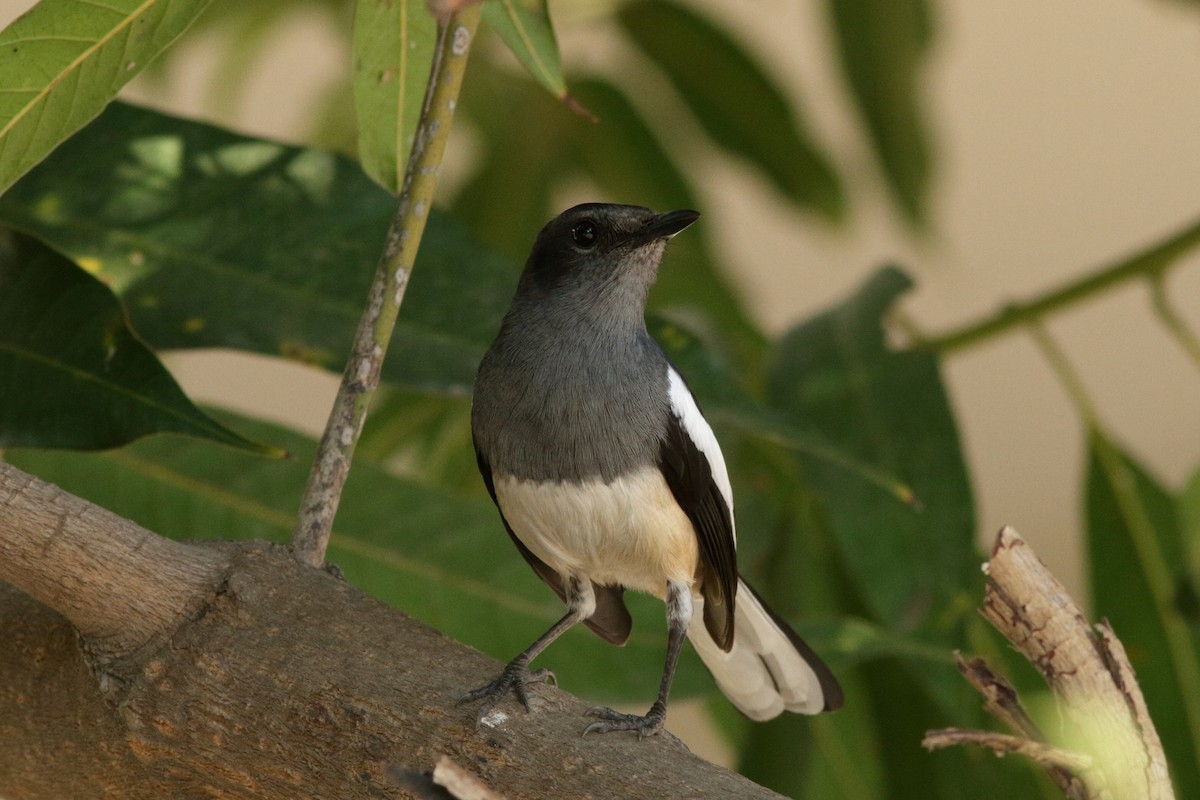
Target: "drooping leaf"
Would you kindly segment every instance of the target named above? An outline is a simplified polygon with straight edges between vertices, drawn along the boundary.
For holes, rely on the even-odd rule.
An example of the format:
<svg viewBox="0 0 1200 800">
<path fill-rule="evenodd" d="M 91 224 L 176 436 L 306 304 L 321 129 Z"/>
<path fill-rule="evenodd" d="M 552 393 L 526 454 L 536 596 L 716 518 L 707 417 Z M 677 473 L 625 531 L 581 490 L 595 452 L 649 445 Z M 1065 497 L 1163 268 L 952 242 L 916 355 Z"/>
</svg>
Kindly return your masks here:
<svg viewBox="0 0 1200 800">
<path fill-rule="evenodd" d="M 366 177 L 355 163 L 326 152 L 247 138 L 208 126 L 117 103 L 0 198 L 0 220 L 34 234 L 77 259 L 86 259 L 122 299 L 139 333 L 156 348 L 230 347 L 293 358 L 337 370 L 347 354 L 396 200 Z M 424 390 L 465 393 L 472 384 L 476 365 L 496 330 L 515 283 L 516 266 L 479 245 L 442 214 L 431 215 L 384 370 L 384 380 Z"/>
<path fill-rule="evenodd" d="M 567 95 L 566 83 L 563 76 L 557 43 L 549 15 L 547 0 L 484 0 L 483 15 L 485 21 L 501 38 L 520 62 L 537 81 L 557 98 L 564 99 Z"/>
<path fill-rule="evenodd" d="M 84 0 L 42 0 L 0 33 L 0 166 L 0 194 L 60 143 L 98 114 L 116 95 L 118 90 L 174 41 L 212 1 L 208 0 L 107 0 L 101 3 Z"/>
<path fill-rule="evenodd" d="M 1176 503 L 1153 477 L 1098 432 L 1091 437 L 1086 490 L 1086 513 L 1090 592 L 1096 617 L 1108 619 L 1127 652 L 1163 745 L 1179 797 L 1200 796 L 1200 637 L 1177 602 L 1187 578 L 1185 550 Z"/>
<path fill-rule="evenodd" d="M 956 429 L 935 356 L 925 352 L 897 352 L 887 347 L 881 318 L 911 283 L 907 277 L 892 267 L 876 274 L 853 298 L 791 330 L 778 344 L 768 382 L 769 399 L 780 409 L 853 460 L 871 464 L 910 487 L 923 506 L 919 512 L 896 497 L 820 459 L 803 456 L 804 472 L 821 501 L 855 588 L 873 617 L 898 630 L 920 629 L 944 638 L 960 625 L 979 577 L 973 542 L 973 501 Z M 945 610 L 962 609 L 947 618 Z"/>
<path fill-rule="evenodd" d="M 0 230 L 0 447 L 34 447 L 88 450 L 115 447 L 154 432 L 183 433 L 262 453 L 272 452 L 245 439 L 202 413 L 192 404 L 153 353 L 132 333 L 117 298 L 99 280 L 33 238 Z"/>
<path fill-rule="evenodd" d="M 706 131 L 721 146 L 752 164 L 790 200 L 835 221 L 845 212 L 845 198 L 833 169 L 799 116 L 799 110 L 789 101 L 765 70 L 752 59 L 746 48 L 733 41 L 726 32 L 684 6 L 659 0 L 642 0 L 626 5 L 617 16 L 627 34 L 662 70 Z"/>
<path fill-rule="evenodd" d="M 896 202 L 912 224 L 920 226 L 926 222 L 926 205 L 933 154 L 927 133 L 921 88 L 921 69 L 933 38 L 932 10 L 926 0 L 828 0 L 843 73 L 863 118 L 883 171 Z"/>
<path fill-rule="evenodd" d="M 422 108 L 436 41 L 436 23 L 423 0 L 363 0 L 356 4 L 353 49 L 353 85 L 358 134 L 358 157 L 366 173 L 391 193 L 397 193 L 401 184 Z"/>
</svg>

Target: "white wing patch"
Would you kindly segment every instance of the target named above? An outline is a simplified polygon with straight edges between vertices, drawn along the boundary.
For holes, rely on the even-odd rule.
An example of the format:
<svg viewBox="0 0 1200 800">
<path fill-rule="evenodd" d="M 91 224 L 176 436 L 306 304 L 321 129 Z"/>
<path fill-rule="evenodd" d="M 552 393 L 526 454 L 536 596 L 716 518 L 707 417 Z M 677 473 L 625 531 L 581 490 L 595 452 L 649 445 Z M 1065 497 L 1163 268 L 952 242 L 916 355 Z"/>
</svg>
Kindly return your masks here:
<svg viewBox="0 0 1200 800">
<path fill-rule="evenodd" d="M 700 411 L 693 396 L 681 377 L 673 367 L 668 367 L 670 408 L 672 412 L 681 422 L 684 429 L 696 446 L 709 462 L 713 479 L 724 499 L 730 514 L 731 531 L 736 544 L 736 534 L 733 523 L 734 504 L 732 490 L 723 456 L 718 442 L 711 428 Z"/>
</svg>

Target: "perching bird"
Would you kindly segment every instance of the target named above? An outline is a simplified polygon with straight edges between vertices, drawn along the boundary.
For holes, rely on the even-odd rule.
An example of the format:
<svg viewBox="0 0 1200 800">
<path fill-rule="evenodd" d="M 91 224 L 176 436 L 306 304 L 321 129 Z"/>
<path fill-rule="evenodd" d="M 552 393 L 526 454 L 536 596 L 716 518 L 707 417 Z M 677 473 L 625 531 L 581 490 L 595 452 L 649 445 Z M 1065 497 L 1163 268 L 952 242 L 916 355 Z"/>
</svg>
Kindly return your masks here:
<svg viewBox="0 0 1200 800">
<path fill-rule="evenodd" d="M 538 575 L 567 604 L 567 613 L 505 668 L 493 683 L 464 695 L 463 702 L 485 700 L 478 719 L 510 691 L 528 708 L 526 684 L 551 679 L 549 670 L 529 670 L 529 663 L 567 629 L 581 621 L 610 643 L 624 644 L 632 623 L 622 598 L 626 587 L 665 599 L 669 634 L 666 661 L 656 701 L 644 717 L 597 707 L 587 713 L 596 718 L 583 733 L 634 730 L 641 736 L 659 733 L 665 720 L 667 697 L 685 633 L 725 694 L 749 718 L 765 721 L 785 710 L 810 714 L 841 707 L 843 691 L 826 665 L 737 573 L 732 491 L 720 447 L 683 379 L 647 332 L 643 312 L 668 240 L 700 217 L 690 209 L 659 214 L 639 206 L 588 204 L 571 207 L 539 232 L 507 315 L 476 376 L 471 427 L 480 471 L 514 544 Z"/>
</svg>

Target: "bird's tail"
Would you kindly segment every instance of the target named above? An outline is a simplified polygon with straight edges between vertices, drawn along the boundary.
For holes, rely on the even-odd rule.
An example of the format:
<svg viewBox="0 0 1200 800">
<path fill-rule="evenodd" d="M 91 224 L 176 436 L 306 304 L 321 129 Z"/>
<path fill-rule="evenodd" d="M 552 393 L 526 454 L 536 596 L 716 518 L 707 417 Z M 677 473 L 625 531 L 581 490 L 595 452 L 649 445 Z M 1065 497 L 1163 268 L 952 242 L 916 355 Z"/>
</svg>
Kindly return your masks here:
<svg viewBox="0 0 1200 800">
<path fill-rule="evenodd" d="M 720 649 L 709 634 L 704 624 L 699 598 L 694 599 L 696 605 L 687 635 L 722 691 L 736 707 L 752 720 L 765 720 L 775 717 L 785 710 L 797 713 L 814 714 L 839 708 L 843 701 L 842 690 L 829 668 L 791 628 L 788 624 L 774 613 L 744 580 L 739 579 L 735 604 L 734 641 L 729 653 Z"/>
</svg>

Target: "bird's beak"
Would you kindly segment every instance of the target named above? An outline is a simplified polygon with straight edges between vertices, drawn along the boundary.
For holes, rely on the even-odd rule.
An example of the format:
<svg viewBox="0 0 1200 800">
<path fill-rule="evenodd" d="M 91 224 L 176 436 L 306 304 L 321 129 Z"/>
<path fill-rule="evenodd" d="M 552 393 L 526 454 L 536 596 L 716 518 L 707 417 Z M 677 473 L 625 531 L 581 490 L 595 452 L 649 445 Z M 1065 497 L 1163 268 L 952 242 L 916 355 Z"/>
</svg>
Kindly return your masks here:
<svg viewBox="0 0 1200 800">
<path fill-rule="evenodd" d="M 677 210 L 656 215 L 647 222 L 643 228 L 635 232 L 631 237 L 634 243 L 638 245 L 647 243 L 659 239 L 669 239 L 683 230 L 694 222 L 700 216 L 699 212 L 692 210 Z"/>
</svg>

